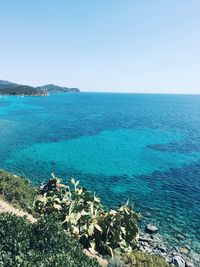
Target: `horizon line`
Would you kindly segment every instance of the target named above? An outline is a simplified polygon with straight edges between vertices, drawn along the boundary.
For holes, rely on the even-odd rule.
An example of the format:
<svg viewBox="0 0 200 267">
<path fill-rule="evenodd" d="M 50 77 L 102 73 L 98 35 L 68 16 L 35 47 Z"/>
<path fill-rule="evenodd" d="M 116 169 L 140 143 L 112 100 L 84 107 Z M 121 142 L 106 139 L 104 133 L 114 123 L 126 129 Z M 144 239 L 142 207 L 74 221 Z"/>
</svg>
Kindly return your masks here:
<svg viewBox="0 0 200 267">
<path fill-rule="evenodd" d="M 168 95 L 200 95 L 200 93 L 196 93 L 184 92 L 185 93 L 177 92 L 169 92 L 171 93 L 165 92 L 153 92 L 155 91 L 149 92 L 141 92 L 135 91 L 137 92 L 125 91 L 126 92 L 122 91 L 88 91 L 83 90 L 76 86 L 75 87 L 73 86 L 72 88 L 78 88 L 81 92 L 82 93 L 104 93 L 125 94 L 151 94 Z M 29 85 L 25 83 L 21 84 L 22 83 L 12 82 L 11 82 L 7 79 L 0 79 L 0 81 L 8 82 L 10 83 L 14 83 L 20 85 L 25 85 L 35 87 L 41 87 L 42 85 Z M 67 85 L 58 85 L 54 83 L 45 83 L 44 85 L 48 85 L 50 84 L 55 85 L 61 87 L 68 87 Z M 70 88 L 72 87 L 69 87 Z"/>
<path fill-rule="evenodd" d="M 175 93 L 159 92 L 130 92 L 114 91 L 81 91 L 81 93 L 109 93 L 107 94 L 111 93 L 110 94 L 114 93 L 117 94 L 152 94 L 167 95 L 200 95 L 200 93 L 181 93 L 175 92 Z"/>
</svg>

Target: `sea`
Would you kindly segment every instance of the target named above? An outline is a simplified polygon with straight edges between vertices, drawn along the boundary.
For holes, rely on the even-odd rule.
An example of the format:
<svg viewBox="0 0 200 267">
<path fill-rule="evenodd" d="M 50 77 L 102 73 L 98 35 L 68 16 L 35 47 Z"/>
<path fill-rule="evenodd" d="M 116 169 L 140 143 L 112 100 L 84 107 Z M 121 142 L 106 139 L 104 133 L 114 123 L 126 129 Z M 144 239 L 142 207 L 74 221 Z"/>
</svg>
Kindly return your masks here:
<svg viewBox="0 0 200 267">
<path fill-rule="evenodd" d="M 106 207 L 111 208 L 116 208 L 128 201 L 142 215 L 141 228 L 150 223 L 157 225 L 164 239 L 172 249 L 186 246 L 191 249 L 188 256 L 199 262 L 200 244 L 200 95 L 127 94 L 109 93 L 71 93 L 66 94 L 53 94 L 46 97 L 29 97 L 5 96 L 0 98 L 0 168 L 29 178 L 36 186 L 50 178 L 53 172 L 67 183 L 72 176 L 92 192 L 96 192 Z"/>
</svg>

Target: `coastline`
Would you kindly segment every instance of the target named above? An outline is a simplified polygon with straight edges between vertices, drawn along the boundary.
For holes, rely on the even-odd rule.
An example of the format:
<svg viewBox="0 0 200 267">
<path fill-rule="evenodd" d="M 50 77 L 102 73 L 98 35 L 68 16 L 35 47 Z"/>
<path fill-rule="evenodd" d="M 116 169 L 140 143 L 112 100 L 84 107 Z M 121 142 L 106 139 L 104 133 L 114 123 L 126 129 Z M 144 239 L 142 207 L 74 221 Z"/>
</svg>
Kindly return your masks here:
<svg viewBox="0 0 200 267">
<path fill-rule="evenodd" d="M 44 94 L 1 94 L 0 92 L 0 97 L 9 97 L 13 96 L 18 97 L 34 97 L 45 96 L 49 96 L 49 94 L 48 93 Z"/>
<path fill-rule="evenodd" d="M 179 249 L 175 250 L 171 250 L 168 245 L 164 240 L 162 233 L 162 229 L 158 229 L 155 225 L 148 224 L 143 231 L 140 227 L 139 230 L 139 238 L 137 246 L 137 251 L 142 253 L 146 253 L 152 256 L 158 256 L 164 259 L 166 263 L 173 264 L 179 267 L 192 267 L 196 266 L 192 263 L 192 260 L 186 256 L 188 248 L 183 248 L 181 252 Z M 14 174 L 1 170 L 0 171 L 0 195 L 5 199 L 6 195 L 2 196 L 2 183 L 1 178 L 5 175 L 9 177 L 10 181 L 17 179 L 17 185 L 13 192 L 8 192 L 8 190 L 13 186 L 11 181 L 11 186 L 6 189 L 4 188 L 4 195 L 6 191 L 7 191 L 8 195 L 13 193 L 16 190 L 21 189 L 27 192 L 28 201 L 31 202 L 29 199 L 29 194 L 35 195 L 36 189 L 32 185 L 32 183 L 25 179 Z M 28 214 L 28 213 L 23 211 L 21 204 L 16 206 L 20 208 L 19 213 L 17 209 L 12 207 L 13 203 L 16 201 L 14 196 L 14 202 L 10 199 L 13 199 L 9 197 L 8 198 L 12 202 L 5 203 L 1 198 L 0 207 L 0 212 L 13 212 L 20 216 L 28 215 L 34 223 L 37 220 L 33 216 Z M 28 209 L 30 211 L 30 205 Z M 33 196 L 30 197 L 33 199 Z M 5 183 L 4 186 L 5 187 Z"/>
</svg>

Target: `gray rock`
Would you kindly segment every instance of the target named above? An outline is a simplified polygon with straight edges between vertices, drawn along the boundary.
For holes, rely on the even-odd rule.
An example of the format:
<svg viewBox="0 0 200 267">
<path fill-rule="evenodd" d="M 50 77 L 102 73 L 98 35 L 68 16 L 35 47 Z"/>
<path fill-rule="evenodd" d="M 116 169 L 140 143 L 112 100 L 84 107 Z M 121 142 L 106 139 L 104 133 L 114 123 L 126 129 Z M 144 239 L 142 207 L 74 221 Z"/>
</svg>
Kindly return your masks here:
<svg viewBox="0 0 200 267">
<path fill-rule="evenodd" d="M 188 261 L 187 260 L 185 266 L 188 267 L 194 267 L 194 264 L 192 262 Z"/>
<path fill-rule="evenodd" d="M 143 235 L 139 237 L 139 241 L 148 242 L 148 243 L 152 241 L 152 239 L 150 235 L 148 234 L 144 235 Z"/>
<path fill-rule="evenodd" d="M 148 224 L 145 229 L 146 233 L 152 234 L 156 234 L 158 232 L 158 228 L 156 226 L 149 224 Z"/>
<path fill-rule="evenodd" d="M 172 252 L 172 254 L 173 256 L 178 255 L 179 248 L 175 246 L 174 249 L 176 250 Z"/>
<path fill-rule="evenodd" d="M 152 253 L 152 248 L 148 247 L 144 247 L 145 251 L 146 252 L 150 254 Z"/>
<path fill-rule="evenodd" d="M 167 252 L 167 248 L 164 244 L 160 244 L 155 247 L 163 253 L 166 253 Z"/>
<path fill-rule="evenodd" d="M 150 235 L 150 236 L 154 241 L 158 243 L 162 243 L 163 242 L 162 237 L 161 235 L 157 233 L 157 234 Z"/>
<path fill-rule="evenodd" d="M 168 255 L 166 256 L 165 257 L 166 262 L 171 263 L 172 262 L 172 258 Z"/>
<path fill-rule="evenodd" d="M 173 257 L 171 263 L 178 267 L 185 267 L 185 262 L 183 258 L 179 255 L 177 255 Z"/>
<path fill-rule="evenodd" d="M 145 245 L 145 247 L 149 247 L 149 243 L 144 241 L 142 241 L 141 244 L 144 248 Z"/>
<path fill-rule="evenodd" d="M 180 253 L 184 254 L 188 254 L 189 252 L 188 248 L 186 247 L 182 247 L 179 249 Z"/>
</svg>

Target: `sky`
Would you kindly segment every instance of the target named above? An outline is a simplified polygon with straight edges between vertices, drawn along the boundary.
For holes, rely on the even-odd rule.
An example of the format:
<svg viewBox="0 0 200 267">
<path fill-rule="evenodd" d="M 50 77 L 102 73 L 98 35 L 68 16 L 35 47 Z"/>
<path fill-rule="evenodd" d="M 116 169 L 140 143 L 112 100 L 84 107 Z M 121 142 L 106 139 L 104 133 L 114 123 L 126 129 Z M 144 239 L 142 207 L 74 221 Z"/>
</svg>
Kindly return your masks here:
<svg viewBox="0 0 200 267">
<path fill-rule="evenodd" d="M 114 92 L 159 93 L 200 93 L 200 0 L 27 0 L 0 0 L 0 79 L 34 86 L 52 83 L 59 85 L 79 88 L 83 91 Z"/>
</svg>

